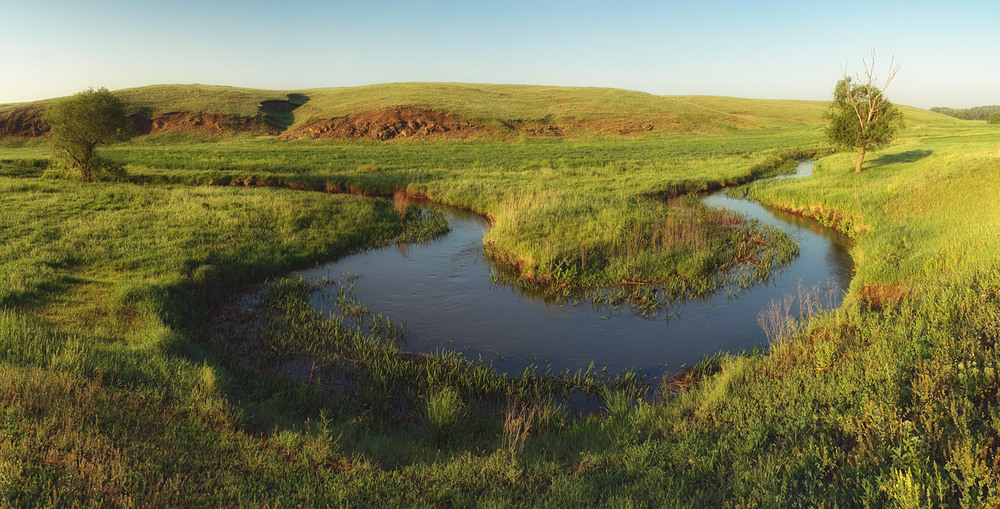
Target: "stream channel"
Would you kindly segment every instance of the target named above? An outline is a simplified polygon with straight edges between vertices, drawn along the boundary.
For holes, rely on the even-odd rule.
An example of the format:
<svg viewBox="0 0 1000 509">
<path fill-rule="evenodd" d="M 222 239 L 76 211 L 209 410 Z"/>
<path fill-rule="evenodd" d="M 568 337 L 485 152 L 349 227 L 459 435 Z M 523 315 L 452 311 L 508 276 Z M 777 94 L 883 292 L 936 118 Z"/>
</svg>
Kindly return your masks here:
<svg viewBox="0 0 1000 509">
<path fill-rule="evenodd" d="M 726 290 L 678 304 L 654 318 L 645 318 L 626 308 L 615 309 L 585 301 L 574 304 L 545 302 L 513 287 L 491 283 L 491 263 L 483 254 L 483 237 L 489 228 L 483 219 L 475 214 L 435 204 L 450 221 L 451 232 L 431 243 L 410 245 L 403 249 L 392 246 L 354 255 L 298 274 L 311 278 L 356 276 L 356 297 L 376 314 L 380 312 L 395 321 L 405 323 L 406 341 L 399 348 L 414 352 L 433 353 L 440 350 L 455 350 L 469 360 L 482 359 L 501 371 L 516 375 L 533 363 L 540 371 L 585 370 L 592 363 L 613 373 L 622 368 L 639 368 L 654 376 L 698 363 L 702 357 L 721 351 L 734 353 L 755 347 L 766 348 L 768 340 L 757 317 L 771 302 L 799 292 L 799 288 L 834 287 L 827 298 L 837 307 L 854 271 L 847 238 L 809 219 L 762 206 L 758 202 L 726 196 L 721 190 L 702 197 L 706 206 L 721 207 L 773 224 L 789 234 L 799 245 L 801 253 L 767 282 L 728 296 Z M 811 175 L 813 163 L 800 161 L 795 174 L 774 178 L 799 178 Z M 336 312 L 332 303 L 319 292 L 312 301 L 325 312 Z"/>
</svg>

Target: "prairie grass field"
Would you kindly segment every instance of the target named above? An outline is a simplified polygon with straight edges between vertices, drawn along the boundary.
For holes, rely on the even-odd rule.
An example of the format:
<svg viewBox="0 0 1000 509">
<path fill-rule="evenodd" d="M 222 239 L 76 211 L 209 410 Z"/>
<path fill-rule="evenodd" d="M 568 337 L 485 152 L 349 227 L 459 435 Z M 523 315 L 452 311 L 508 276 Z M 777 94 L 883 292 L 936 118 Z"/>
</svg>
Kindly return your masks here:
<svg viewBox="0 0 1000 509">
<path fill-rule="evenodd" d="M 403 141 L 387 143 L 152 135 L 102 149 L 101 155 L 125 165 L 130 177 L 124 182 L 81 183 L 50 163 L 53 155 L 42 141 L 0 140 L 0 505 L 15 507 L 138 507 L 218 505 L 256 507 L 476 506 L 617 507 L 991 507 L 1000 502 L 1000 234 L 1000 128 L 917 111 L 893 145 L 870 156 L 861 174 L 853 174 L 853 153 L 833 153 L 825 143 L 813 103 L 750 104 L 727 98 L 685 98 L 689 107 L 776 112 L 762 127 L 631 138 Z M 444 352 L 431 356 L 407 354 L 397 341 L 400 322 L 353 298 L 349 281 L 310 283 L 284 275 L 371 247 L 431 239 L 448 229 L 434 214 L 405 213 L 392 196 L 417 196 L 475 211 L 493 223 L 483 248 L 524 280 L 547 286 L 595 287 L 640 282 L 674 285 L 679 296 L 715 292 L 715 274 L 743 264 L 781 258 L 782 236 L 700 205 L 687 194 L 720 187 L 818 220 L 851 236 L 856 273 L 842 305 L 836 310 L 772 313 L 769 351 L 706 353 L 705 362 L 646 391 L 641 373 L 534 373 L 511 378 Z M 323 316 L 308 304 L 315 284 L 337 285 L 339 315 Z M 789 171 L 797 158 L 818 157 L 812 178 L 750 182 L 759 177 Z M 571 413 L 564 397 L 575 391 L 593 395 L 594 413 Z M 312 97 L 302 108 L 324 106 L 324 94 Z M 538 107 L 520 105 L 522 117 L 533 117 Z"/>
<path fill-rule="evenodd" d="M 763 260 L 774 258 L 749 241 L 756 235 L 779 235 L 765 230 L 741 230 L 718 227 L 727 220 L 697 206 L 669 206 L 665 200 L 790 170 L 797 155 L 814 153 L 819 148 L 819 133 L 813 129 L 804 132 L 744 133 L 737 135 L 686 136 L 679 139 L 503 143 L 481 142 L 400 143 L 393 144 L 292 142 L 249 140 L 159 146 L 156 137 L 109 149 L 105 156 L 127 165 L 136 180 L 155 183 L 252 185 L 328 189 L 386 196 L 402 191 L 483 214 L 493 223 L 486 245 L 497 260 L 504 260 L 525 279 L 588 287 L 643 281 L 665 284 L 676 295 L 697 295 L 717 289 L 711 276 L 721 267 L 749 259 Z M 45 157 L 38 146 L 12 148 L 8 156 L 31 162 Z M 773 247 L 781 244 L 778 238 L 771 238 Z"/>
</svg>

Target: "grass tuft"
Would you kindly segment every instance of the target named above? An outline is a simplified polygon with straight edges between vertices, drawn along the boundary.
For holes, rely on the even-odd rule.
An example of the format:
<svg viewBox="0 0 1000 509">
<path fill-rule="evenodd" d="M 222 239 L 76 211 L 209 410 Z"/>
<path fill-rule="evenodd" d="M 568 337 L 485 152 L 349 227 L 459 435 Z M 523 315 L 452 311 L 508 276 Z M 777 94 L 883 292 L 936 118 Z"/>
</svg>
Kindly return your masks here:
<svg viewBox="0 0 1000 509">
<path fill-rule="evenodd" d="M 426 396 L 425 410 L 426 430 L 427 437 L 435 444 L 440 445 L 454 435 L 464 404 L 458 392 L 453 388 L 446 386 L 434 389 Z"/>
</svg>

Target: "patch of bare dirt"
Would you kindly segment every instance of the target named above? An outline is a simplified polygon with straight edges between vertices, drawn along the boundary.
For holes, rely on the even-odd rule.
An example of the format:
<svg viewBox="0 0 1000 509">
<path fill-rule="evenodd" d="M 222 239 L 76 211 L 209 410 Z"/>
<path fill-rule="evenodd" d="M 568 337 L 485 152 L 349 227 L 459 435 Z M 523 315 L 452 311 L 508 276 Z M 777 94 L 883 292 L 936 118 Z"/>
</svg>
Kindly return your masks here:
<svg viewBox="0 0 1000 509">
<path fill-rule="evenodd" d="M 198 132 L 210 134 L 231 134 L 237 132 L 250 132 L 258 134 L 277 134 L 279 130 L 260 119 L 219 114 L 180 112 L 162 114 L 151 119 L 143 114 L 133 114 L 131 117 L 135 134 L 141 135 L 171 132 Z M 38 106 L 28 106 L 0 113 L 0 137 L 11 137 L 34 138 L 44 136 L 50 129 L 42 119 L 46 109 Z"/>
<path fill-rule="evenodd" d="M 454 134 L 471 135 L 481 130 L 482 126 L 455 114 L 445 113 L 409 106 L 403 106 L 356 113 L 332 119 L 311 121 L 290 131 L 291 138 L 303 136 L 314 139 L 371 139 L 383 141 L 406 137 L 424 137 L 449 133 Z"/>
<path fill-rule="evenodd" d="M 27 106 L 0 113 L 0 138 L 7 137 L 32 138 L 44 136 L 50 130 L 42 119 L 45 111 L 44 108 L 36 106 Z"/>
<path fill-rule="evenodd" d="M 500 122 L 509 132 L 516 133 L 522 133 L 534 136 L 553 137 L 560 137 L 564 135 L 564 129 L 560 126 L 554 124 L 550 121 L 543 120 L 539 121 L 534 121 L 519 119 L 501 120 Z"/>
<path fill-rule="evenodd" d="M 913 289 L 905 285 L 899 284 L 894 284 L 890 285 L 865 285 L 860 288 L 858 294 L 859 300 L 873 310 L 882 310 L 888 307 L 898 306 L 903 300 L 915 293 Z"/>
<path fill-rule="evenodd" d="M 678 117 L 664 116 L 656 118 L 639 119 L 635 118 L 607 118 L 579 121 L 579 128 L 588 131 L 621 136 L 637 136 L 654 132 L 677 134 L 691 132 L 696 130 L 695 126 Z"/>
<path fill-rule="evenodd" d="M 170 132 L 197 132 L 209 134 L 229 134 L 237 132 L 249 132 L 259 134 L 277 134 L 277 130 L 260 119 L 221 114 L 180 112 L 161 114 L 151 119 L 141 115 L 132 115 L 136 134 L 143 135 Z"/>
</svg>

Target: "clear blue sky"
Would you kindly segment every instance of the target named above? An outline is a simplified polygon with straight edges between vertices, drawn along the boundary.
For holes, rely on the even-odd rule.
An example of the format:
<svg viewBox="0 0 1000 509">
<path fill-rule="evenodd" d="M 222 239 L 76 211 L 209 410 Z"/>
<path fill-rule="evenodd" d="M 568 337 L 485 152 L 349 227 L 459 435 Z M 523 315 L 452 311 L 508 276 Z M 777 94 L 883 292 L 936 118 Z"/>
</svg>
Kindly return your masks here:
<svg viewBox="0 0 1000 509">
<path fill-rule="evenodd" d="M 894 102 L 922 107 L 1000 104 L 1000 0 L 815 1 L 811 0 L 569 1 L 401 1 L 379 0 L 330 1 L 184 0 L 0 0 L 0 104 L 68 95 L 94 85 L 114 89 L 164 83 L 201 83 L 277 89 L 293 89 L 406 81 L 445 81 L 618 87 L 660 94 L 702 94 L 746 97 L 828 100 L 845 64 L 851 74 L 861 70 L 861 60 L 875 46 L 882 74 L 893 54 L 903 69 L 887 93 Z"/>
</svg>

